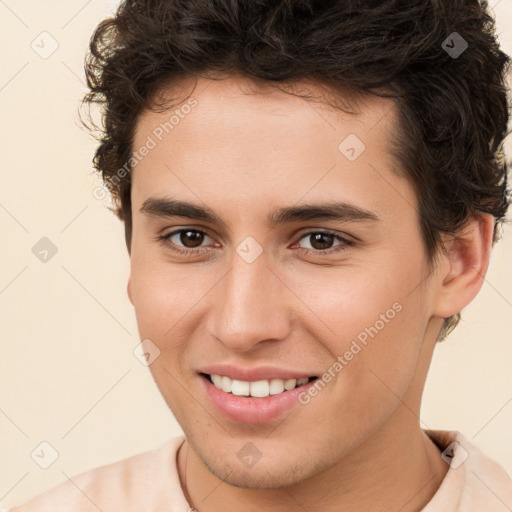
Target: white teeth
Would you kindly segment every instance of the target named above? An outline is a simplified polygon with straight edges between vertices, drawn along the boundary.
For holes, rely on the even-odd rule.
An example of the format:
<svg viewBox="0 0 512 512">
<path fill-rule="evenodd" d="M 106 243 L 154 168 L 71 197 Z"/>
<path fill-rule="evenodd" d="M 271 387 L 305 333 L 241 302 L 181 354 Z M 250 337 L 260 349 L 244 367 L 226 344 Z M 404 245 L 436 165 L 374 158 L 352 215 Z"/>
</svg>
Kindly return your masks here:
<svg viewBox="0 0 512 512">
<path fill-rule="evenodd" d="M 231 390 L 232 394 L 242 396 L 249 396 L 250 392 L 250 383 L 248 382 L 238 380 L 234 380 L 232 381 Z"/>
<path fill-rule="evenodd" d="M 284 382 L 284 387 L 286 390 L 290 390 L 295 388 L 296 386 L 297 380 L 295 379 L 289 379 Z"/>
<path fill-rule="evenodd" d="M 269 382 L 266 380 L 261 380 L 259 381 L 251 382 L 250 385 L 250 395 L 254 397 L 265 397 L 269 395 Z"/>
<path fill-rule="evenodd" d="M 218 387 L 220 390 L 222 387 L 222 378 L 221 376 L 212 374 L 210 377 L 217 388 Z"/>
<path fill-rule="evenodd" d="M 222 376 L 221 387 L 222 390 L 226 392 L 231 392 L 232 388 L 232 381 L 229 377 L 225 376 Z"/>
<path fill-rule="evenodd" d="M 271 395 L 279 394 L 287 390 L 291 390 L 306 383 L 310 380 L 306 377 L 299 379 L 290 379 L 286 380 L 280 379 L 262 380 L 251 382 L 244 381 L 228 378 L 230 377 L 211 374 L 212 383 L 219 389 L 225 392 L 240 396 L 265 397 Z"/>
<path fill-rule="evenodd" d="M 284 385 L 284 381 L 281 379 L 274 379 L 270 381 L 269 390 L 270 395 L 278 394 L 283 392 L 285 388 Z"/>
</svg>

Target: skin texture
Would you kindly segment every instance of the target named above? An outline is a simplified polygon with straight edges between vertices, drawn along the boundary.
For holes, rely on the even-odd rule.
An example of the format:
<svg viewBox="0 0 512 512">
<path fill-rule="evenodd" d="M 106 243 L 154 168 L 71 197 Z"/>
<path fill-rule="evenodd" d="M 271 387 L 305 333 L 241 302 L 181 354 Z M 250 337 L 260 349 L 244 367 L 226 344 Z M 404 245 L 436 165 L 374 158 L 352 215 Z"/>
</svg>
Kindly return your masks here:
<svg viewBox="0 0 512 512">
<path fill-rule="evenodd" d="M 459 237 L 446 239 L 448 250 L 429 268 L 418 222 L 414 189 L 397 168 L 390 151 L 390 139 L 398 123 L 392 101 L 371 97 L 357 101 L 357 117 L 234 76 L 217 82 L 200 78 L 192 95 L 198 104 L 174 126 L 134 168 L 132 176 L 133 233 L 128 294 L 135 309 L 141 339 L 149 338 L 160 350 L 160 356 L 149 366 L 156 384 L 188 438 L 177 456 L 180 479 L 189 502 L 200 512 L 269 510 L 290 511 L 310 510 L 335 511 L 420 510 L 434 495 L 448 469 L 435 445 L 421 432 L 419 416 L 422 391 L 442 320 L 465 307 L 478 293 L 487 269 L 494 220 L 486 214 L 473 217 Z M 307 405 L 298 404 L 279 418 L 260 425 L 239 424 L 220 415 L 205 393 L 197 369 L 208 364 L 227 363 L 250 367 L 270 365 L 321 376 L 348 349 L 360 333 L 371 326 L 397 302 L 402 308 Z M 307 220 L 269 226 L 266 216 L 278 207 L 342 200 L 373 212 L 380 220 Z M 215 211 L 222 224 L 181 217 L 163 218 L 138 211 L 149 197 L 188 201 Z M 165 242 L 156 238 L 180 228 L 204 230 L 203 253 L 186 256 L 172 251 L 172 246 L 191 251 L 177 235 Z M 170 113 L 145 112 L 140 118 L 134 140 L 134 150 L 143 146 Z M 323 254 L 308 233 L 329 230 L 354 242 L 331 254 Z M 349 161 L 337 147 L 350 134 L 355 134 L 367 147 L 355 161 Z M 264 251 L 253 263 L 247 263 L 235 250 L 250 235 Z M 255 465 L 247 468 L 236 454 L 249 441 L 263 454 Z M 193 87 L 186 79 L 172 89 L 186 97 Z M 341 243 L 335 237 L 323 252 Z M 318 94 L 321 86 L 308 84 Z"/>
</svg>

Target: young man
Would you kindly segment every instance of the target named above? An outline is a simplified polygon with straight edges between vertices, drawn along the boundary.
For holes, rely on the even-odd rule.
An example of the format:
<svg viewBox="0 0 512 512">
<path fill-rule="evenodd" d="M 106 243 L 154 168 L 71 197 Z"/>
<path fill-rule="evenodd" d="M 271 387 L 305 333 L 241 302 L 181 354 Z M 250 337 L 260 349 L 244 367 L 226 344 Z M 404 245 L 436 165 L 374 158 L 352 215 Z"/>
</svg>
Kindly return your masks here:
<svg viewBox="0 0 512 512">
<path fill-rule="evenodd" d="M 423 430 L 419 418 L 421 397 L 434 347 L 457 323 L 460 312 L 481 289 L 496 233 L 508 207 L 505 166 L 500 152 L 509 117 L 503 77 L 508 60 L 497 45 L 485 2 L 420 0 L 338 1 L 128 0 L 94 34 L 86 69 L 91 92 L 86 101 L 103 103 L 106 129 L 94 160 L 119 207 L 132 264 L 127 294 L 135 308 L 143 349 L 156 384 L 185 433 L 155 450 L 81 474 L 13 511 L 158 511 L 187 512 L 307 511 L 496 512 L 512 510 L 512 481 L 504 470 L 456 432 Z"/>
</svg>

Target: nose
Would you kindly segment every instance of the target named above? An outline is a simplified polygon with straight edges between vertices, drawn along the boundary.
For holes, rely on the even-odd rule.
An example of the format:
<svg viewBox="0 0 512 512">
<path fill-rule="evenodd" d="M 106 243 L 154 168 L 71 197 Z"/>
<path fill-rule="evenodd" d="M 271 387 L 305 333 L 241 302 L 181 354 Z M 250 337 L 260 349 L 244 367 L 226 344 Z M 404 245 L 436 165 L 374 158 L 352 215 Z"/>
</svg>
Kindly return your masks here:
<svg viewBox="0 0 512 512">
<path fill-rule="evenodd" d="M 269 268 L 267 258 L 263 254 L 250 264 L 237 254 L 233 255 L 231 268 L 216 288 L 215 301 L 210 318 L 210 333 L 233 352 L 248 352 L 264 341 L 278 341 L 287 337 L 290 329 L 291 317 L 287 304 L 286 287 L 274 271 Z"/>
</svg>

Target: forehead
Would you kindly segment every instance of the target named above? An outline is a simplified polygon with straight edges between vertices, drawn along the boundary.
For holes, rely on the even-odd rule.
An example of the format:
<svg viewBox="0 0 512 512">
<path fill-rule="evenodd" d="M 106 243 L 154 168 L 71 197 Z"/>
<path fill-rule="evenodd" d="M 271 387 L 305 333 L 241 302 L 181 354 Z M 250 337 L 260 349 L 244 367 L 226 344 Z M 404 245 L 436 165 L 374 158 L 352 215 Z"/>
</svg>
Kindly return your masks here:
<svg viewBox="0 0 512 512">
<path fill-rule="evenodd" d="M 361 138 L 382 122 L 388 128 L 396 123 L 396 109 L 393 100 L 347 90 L 337 92 L 317 80 L 309 79 L 300 82 L 276 83 L 236 76 L 223 76 L 213 79 L 186 77 L 161 88 L 153 97 L 150 105 L 157 106 L 157 111 L 146 110 L 140 115 L 135 133 L 134 146 L 144 143 L 139 136 L 169 120 L 172 126 L 167 126 L 164 136 L 172 131 L 175 137 L 194 135 L 199 136 L 205 132 L 212 136 L 226 133 L 223 129 L 241 127 L 239 135 L 243 136 L 260 127 L 259 123 L 276 128 L 290 129 L 290 135 L 299 135 L 299 129 L 312 131 L 321 127 L 323 131 L 339 132 L 334 138 L 339 138 L 340 123 L 359 124 L 356 128 Z M 216 117 L 215 127 L 206 123 Z M 167 110 L 159 109 L 160 105 L 167 105 Z M 174 113 L 179 117 L 171 120 Z M 192 117 L 192 121 L 183 122 Z"/>
<path fill-rule="evenodd" d="M 318 83 L 310 82 L 286 86 L 287 93 L 266 83 L 238 77 L 231 77 L 218 80 L 184 80 L 162 90 L 157 101 L 173 99 L 172 106 L 164 111 L 146 111 L 140 116 L 133 143 L 135 153 L 145 146 L 151 146 L 144 157 L 137 161 L 132 178 L 132 192 L 141 202 L 150 195 L 170 193 L 197 200 L 203 194 L 220 197 L 253 199 L 259 203 L 278 203 L 284 194 L 297 201 L 307 193 L 311 195 L 339 190 L 341 184 L 348 195 L 357 196 L 358 191 L 376 185 L 376 173 L 397 167 L 390 150 L 396 127 L 396 108 L 391 100 L 371 96 L 339 95 Z M 329 105 L 325 101 L 341 105 L 348 113 Z"/>
</svg>

